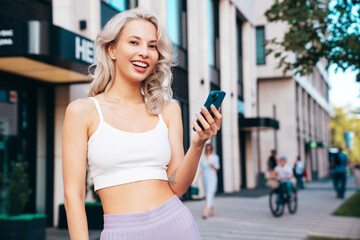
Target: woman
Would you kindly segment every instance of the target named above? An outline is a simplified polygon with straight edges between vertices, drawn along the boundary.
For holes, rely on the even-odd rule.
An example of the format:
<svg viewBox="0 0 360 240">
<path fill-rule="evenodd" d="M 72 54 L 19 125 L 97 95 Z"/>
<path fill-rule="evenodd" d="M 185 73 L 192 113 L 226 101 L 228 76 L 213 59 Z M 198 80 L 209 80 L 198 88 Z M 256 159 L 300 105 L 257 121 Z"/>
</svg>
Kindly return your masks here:
<svg viewBox="0 0 360 240">
<path fill-rule="evenodd" d="M 193 121 L 196 132 L 192 139 L 190 148 L 184 157 L 183 148 L 183 133 L 180 107 L 171 101 L 172 93 L 170 88 L 172 76 L 170 69 L 173 57 L 171 43 L 162 28 L 156 16 L 143 10 L 133 9 L 115 15 L 106 25 L 96 38 L 95 44 L 97 61 L 92 83 L 90 87 L 90 98 L 77 100 L 69 104 L 66 111 L 63 130 L 63 167 L 64 199 L 70 235 L 71 239 L 89 239 L 84 203 L 85 195 L 85 179 L 87 165 L 104 210 L 104 228 L 101 234 L 101 240 L 114 239 L 201 239 L 196 224 L 191 214 L 178 198 L 184 194 L 194 178 L 201 153 L 206 141 L 216 134 L 220 127 L 222 116 L 216 108 L 212 105 L 213 119 L 207 109 L 202 109 L 205 118 L 197 113 L 196 116 L 204 127 L 204 131 Z"/>
<path fill-rule="evenodd" d="M 216 192 L 218 179 L 217 178 L 217 172 L 220 168 L 219 159 L 218 155 L 213 153 L 213 146 L 210 144 L 206 144 L 205 150 L 205 154 L 201 155 L 200 162 L 199 166 L 200 168 L 198 180 L 202 175 L 202 179 L 203 185 L 205 190 L 206 202 L 205 208 L 203 214 L 203 219 L 207 219 L 209 210 L 210 208 L 211 212 L 210 216 L 215 216 L 214 198 Z"/>
</svg>

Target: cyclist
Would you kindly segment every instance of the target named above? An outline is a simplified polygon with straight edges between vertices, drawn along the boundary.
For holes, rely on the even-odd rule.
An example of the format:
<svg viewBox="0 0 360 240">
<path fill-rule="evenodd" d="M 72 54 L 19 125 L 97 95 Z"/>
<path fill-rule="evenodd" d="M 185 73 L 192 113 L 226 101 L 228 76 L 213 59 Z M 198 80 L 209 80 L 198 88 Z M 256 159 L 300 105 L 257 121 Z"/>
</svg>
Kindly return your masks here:
<svg viewBox="0 0 360 240">
<path fill-rule="evenodd" d="M 272 171 L 272 178 L 276 178 L 279 179 L 280 185 L 280 189 L 282 192 L 287 194 L 288 201 L 289 200 L 290 200 L 293 187 L 293 183 L 292 181 L 293 175 L 293 171 L 290 165 L 287 164 L 287 159 L 285 156 L 281 156 L 279 160 L 279 164 L 274 168 L 274 171 Z"/>
</svg>

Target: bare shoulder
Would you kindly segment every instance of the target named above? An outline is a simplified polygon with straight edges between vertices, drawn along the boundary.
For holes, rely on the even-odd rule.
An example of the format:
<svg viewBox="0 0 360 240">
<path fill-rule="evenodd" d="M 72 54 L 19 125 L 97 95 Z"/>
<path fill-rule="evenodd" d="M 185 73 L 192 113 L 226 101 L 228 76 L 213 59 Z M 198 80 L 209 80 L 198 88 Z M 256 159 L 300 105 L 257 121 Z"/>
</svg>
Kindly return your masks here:
<svg viewBox="0 0 360 240">
<path fill-rule="evenodd" d="M 77 99 L 69 104 L 67 107 L 66 112 L 66 116 L 68 117 L 75 118 L 78 120 L 84 120 L 88 119 L 88 121 L 93 114 L 94 114 L 95 106 L 92 100 L 90 99 Z"/>
<path fill-rule="evenodd" d="M 67 110 L 68 111 L 72 113 L 85 113 L 92 110 L 94 108 L 94 104 L 92 100 L 90 99 L 81 99 L 81 98 L 73 101 L 68 105 Z"/>
<path fill-rule="evenodd" d="M 169 122 L 177 119 L 181 119 L 181 109 L 179 103 L 175 100 L 173 100 L 171 101 L 163 107 L 162 112 L 163 113 L 161 113 L 166 123 L 170 123 Z"/>
</svg>

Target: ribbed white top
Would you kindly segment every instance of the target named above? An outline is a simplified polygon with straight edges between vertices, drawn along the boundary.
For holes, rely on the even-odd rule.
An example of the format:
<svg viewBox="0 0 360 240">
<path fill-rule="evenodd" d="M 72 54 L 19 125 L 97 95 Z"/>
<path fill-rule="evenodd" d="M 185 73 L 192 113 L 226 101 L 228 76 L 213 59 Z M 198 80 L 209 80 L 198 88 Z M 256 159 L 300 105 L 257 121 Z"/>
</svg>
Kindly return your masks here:
<svg viewBox="0 0 360 240">
<path fill-rule="evenodd" d="M 94 102 L 100 119 L 98 128 L 90 138 L 88 142 L 88 154 L 87 152 L 89 171 L 90 175 L 94 183 L 95 191 L 99 189 L 122 184 L 144 180 L 155 179 L 168 180 L 166 170 L 171 157 L 171 151 L 168 139 L 168 129 L 160 114 L 158 123 L 154 129 L 140 133 L 132 133 L 120 130 L 113 127 L 104 121 L 101 109 L 97 98 L 90 97 Z"/>
</svg>

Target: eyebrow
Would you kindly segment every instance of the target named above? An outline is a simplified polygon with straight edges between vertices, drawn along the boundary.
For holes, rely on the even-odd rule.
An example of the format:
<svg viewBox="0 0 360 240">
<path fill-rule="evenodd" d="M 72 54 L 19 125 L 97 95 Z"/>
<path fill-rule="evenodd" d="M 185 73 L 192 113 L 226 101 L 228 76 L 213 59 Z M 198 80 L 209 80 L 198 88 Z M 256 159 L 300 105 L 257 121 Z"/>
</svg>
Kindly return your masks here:
<svg viewBox="0 0 360 240">
<path fill-rule="evenodd" d="M 139 40 L 141 40 L 141 37 L 134 35 L 132 35 L 128 38 L 135 38 Z M 152 40 L 148 42 L 152 43 L 154 42 L 157 43 L 157 40 Z"/>
</svg>

